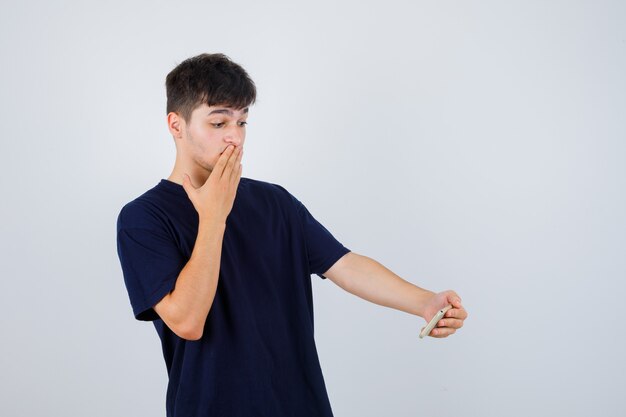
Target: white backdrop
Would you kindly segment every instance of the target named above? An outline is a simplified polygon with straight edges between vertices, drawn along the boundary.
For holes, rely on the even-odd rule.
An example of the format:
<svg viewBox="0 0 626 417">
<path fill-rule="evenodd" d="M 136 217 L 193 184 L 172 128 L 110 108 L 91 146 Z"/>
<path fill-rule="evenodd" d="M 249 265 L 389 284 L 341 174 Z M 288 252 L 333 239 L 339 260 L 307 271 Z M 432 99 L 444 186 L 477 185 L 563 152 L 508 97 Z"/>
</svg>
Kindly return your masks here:
<svg viewBox="0 0 626 417">
<path fill-rule="evenodd" d="M 626 5 L 618 1 L 364 1 L 268 2 L 243 0 L 235 2 L 108 1 L 3 2 L 0 16 L 2 164 L 0 328 L 0 416 L 164 416 L 167 374 L 154 326 L 133 319 L 116 252 L 115 223 L 120 207 L 170 174 L 176 152 L 165 122 L 165 74 L 186 58 L 204 52 L 223 52 L 245 68 L 257 84 L 259 97 L 250 114 L 242 176 L 282 184 L 349 249 L 376 259 L 408 281 L 435 291 L 456 289 L 470 314 L 464 328 L 451 338 L 420 340 L 421 318 L 366 302 L 313 275 L 317 348 L 335 416 L 622 416 L 625 412 L 625 329 L 621 317 L 626 275 L 626 76 Z"/>
</svg>

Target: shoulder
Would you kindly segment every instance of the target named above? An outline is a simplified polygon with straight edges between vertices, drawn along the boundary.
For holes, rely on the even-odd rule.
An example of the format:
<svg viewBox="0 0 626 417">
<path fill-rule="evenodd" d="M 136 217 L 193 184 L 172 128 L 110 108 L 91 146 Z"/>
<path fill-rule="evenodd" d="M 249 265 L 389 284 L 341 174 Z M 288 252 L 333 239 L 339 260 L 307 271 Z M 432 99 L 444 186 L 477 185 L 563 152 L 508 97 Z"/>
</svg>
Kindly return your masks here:
<svg viewBox="0 0 626 417">
<path fill-rule="evenodd" d="M 294 215 L 301 214 L 303 205 L 286 187 L 276 183 L 254 179 L 246 178 L 242 177 L 240 183 L 245 185 L 240 191 L 244 191 L 247 195 L 248 201 L 258 210 L 277 210 L 284 213 L 291 213 Z"/>
<path fill-rule="evenodd" d="M 262 180 L 245 177 L 241 177 L 240 182 L 240 186 L 256 190 L 262 190 L 270 192 L 285 191 L 287 190 L 284 187 L 278 184 Z"/>
<path fill-rule="evenodd" d="M 123 205 L 117 217 L 117 223 L 118 229 L 143 228 L 153 228 L 163 222 L 163 211 L 159 207 L 157 194 L 154 187 L 144 193 Z"/>
<path fill-rule="evenodd" d="M 240 186 L 248 192 L 257 195 L 265 195 L 265 196 L 277 198 L 285 200 L 291 200 L 295 197 L 284 187 L 276 183 L 244 177 L 242 177 L 240 181 Z"/>
</svg>

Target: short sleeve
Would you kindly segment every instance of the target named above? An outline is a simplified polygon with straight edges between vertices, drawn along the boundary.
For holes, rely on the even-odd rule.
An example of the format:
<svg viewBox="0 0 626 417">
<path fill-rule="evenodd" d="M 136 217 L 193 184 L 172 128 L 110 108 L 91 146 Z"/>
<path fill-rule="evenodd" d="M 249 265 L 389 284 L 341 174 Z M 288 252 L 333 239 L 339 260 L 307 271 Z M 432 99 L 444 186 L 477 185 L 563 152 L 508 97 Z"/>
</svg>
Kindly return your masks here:
<svg viewBox="0 0 626 417">
<path fill-rule="evenodd" d="M 173 238 L 160 220 L 151 213 L 140 207 L 127 205 L 120 212 L 117 223 L 117 249 L 123 273 L 124 280 L 134 315 L 137 320 L 151 321 L 159 318 L 153 307 L 157 303 L 174 288 L 176 280 L 186 261 L 182 255 Z"/>
<path fill-rule="evenodd" d="M 294 196 L 290 194 L 296 206 L 298 212 L 298 216 L 303 227 L 308 256 L 310 271 L 325 280 L 327 278 L 322 274 L 327 271 L 337 261 L 343 256 L 350 251 L 331 234 L 321 223 L 316 220 L 305 206 Z"/>
</svg>

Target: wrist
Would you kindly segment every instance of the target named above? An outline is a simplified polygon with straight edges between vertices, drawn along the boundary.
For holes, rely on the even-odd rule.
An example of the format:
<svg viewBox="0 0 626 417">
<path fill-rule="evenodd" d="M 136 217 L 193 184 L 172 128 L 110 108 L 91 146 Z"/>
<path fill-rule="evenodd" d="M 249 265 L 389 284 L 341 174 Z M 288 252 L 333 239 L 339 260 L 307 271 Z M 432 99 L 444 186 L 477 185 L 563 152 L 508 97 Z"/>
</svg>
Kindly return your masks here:
<svg viewBox="0 0 626 417">
<path fill-rule="evenodd" d="M 415 298 L 416 298 L 415 304 L 416 306 L 416 315 L 420 317 L 425 318 L 425 312 L 430 304 L 432 304 L 432 301 L 436 295 L 436 293 L 422 288 L 416 287 L 417 289 Z"/>
<path fill-rule="evenodd" d="M 216 238 L 222 239 L 223 235 L 225 234 L 226 226 L 225 222 L 222 222 L 214 218 L 210 218 L 204 219 L 200 218 L 198 226 L 198 230 L 197 241 L 202 241 L 213 240 Z"/>
<path fill-rule="evenodd" d="M 217 229 L 226 227 L 226 219 L 219 219 L 214 216 L 208 215 L 200 215 L 199 220 L 198 229 Z"/>
</svg>

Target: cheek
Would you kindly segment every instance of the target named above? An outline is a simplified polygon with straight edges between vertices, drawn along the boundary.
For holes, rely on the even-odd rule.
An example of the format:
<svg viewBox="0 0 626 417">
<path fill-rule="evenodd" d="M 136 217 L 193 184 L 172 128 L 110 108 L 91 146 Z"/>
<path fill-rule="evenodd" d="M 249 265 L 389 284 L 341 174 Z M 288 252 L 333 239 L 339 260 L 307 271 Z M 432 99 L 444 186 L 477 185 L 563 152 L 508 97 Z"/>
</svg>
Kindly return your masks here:
<svg viewBox="0 0 626 417">
<path fill-rule="evenodd" d="M 203 143 L 207 148 L 220 146 L 219 145 L 222 137 L 222 133 L 220 131 L 216 131 L 215 129 L 212 130 L 208 128 L 199 132 L 199 136 L 202 140 Z"/>
<path fill-rule="evenodd" d="M 215 139 L 211 133 L 205 129 L 201 129 L 195 128 L 189 130 L 190 137 L 193 144 L 194 148 L 202 152 L 206 152 L 210 150 L 211 146 Z"/>
<path fill-rule="evenodd" d="M 219 138 L 215 133 L 199 129 L 190 130 L 190 144 L 192 147 L 193 159 L 204 166 L 214 166 L 219 159 L 220 155 L 219 153 L 221 149 L 219 142 Z"/>
</svg>

